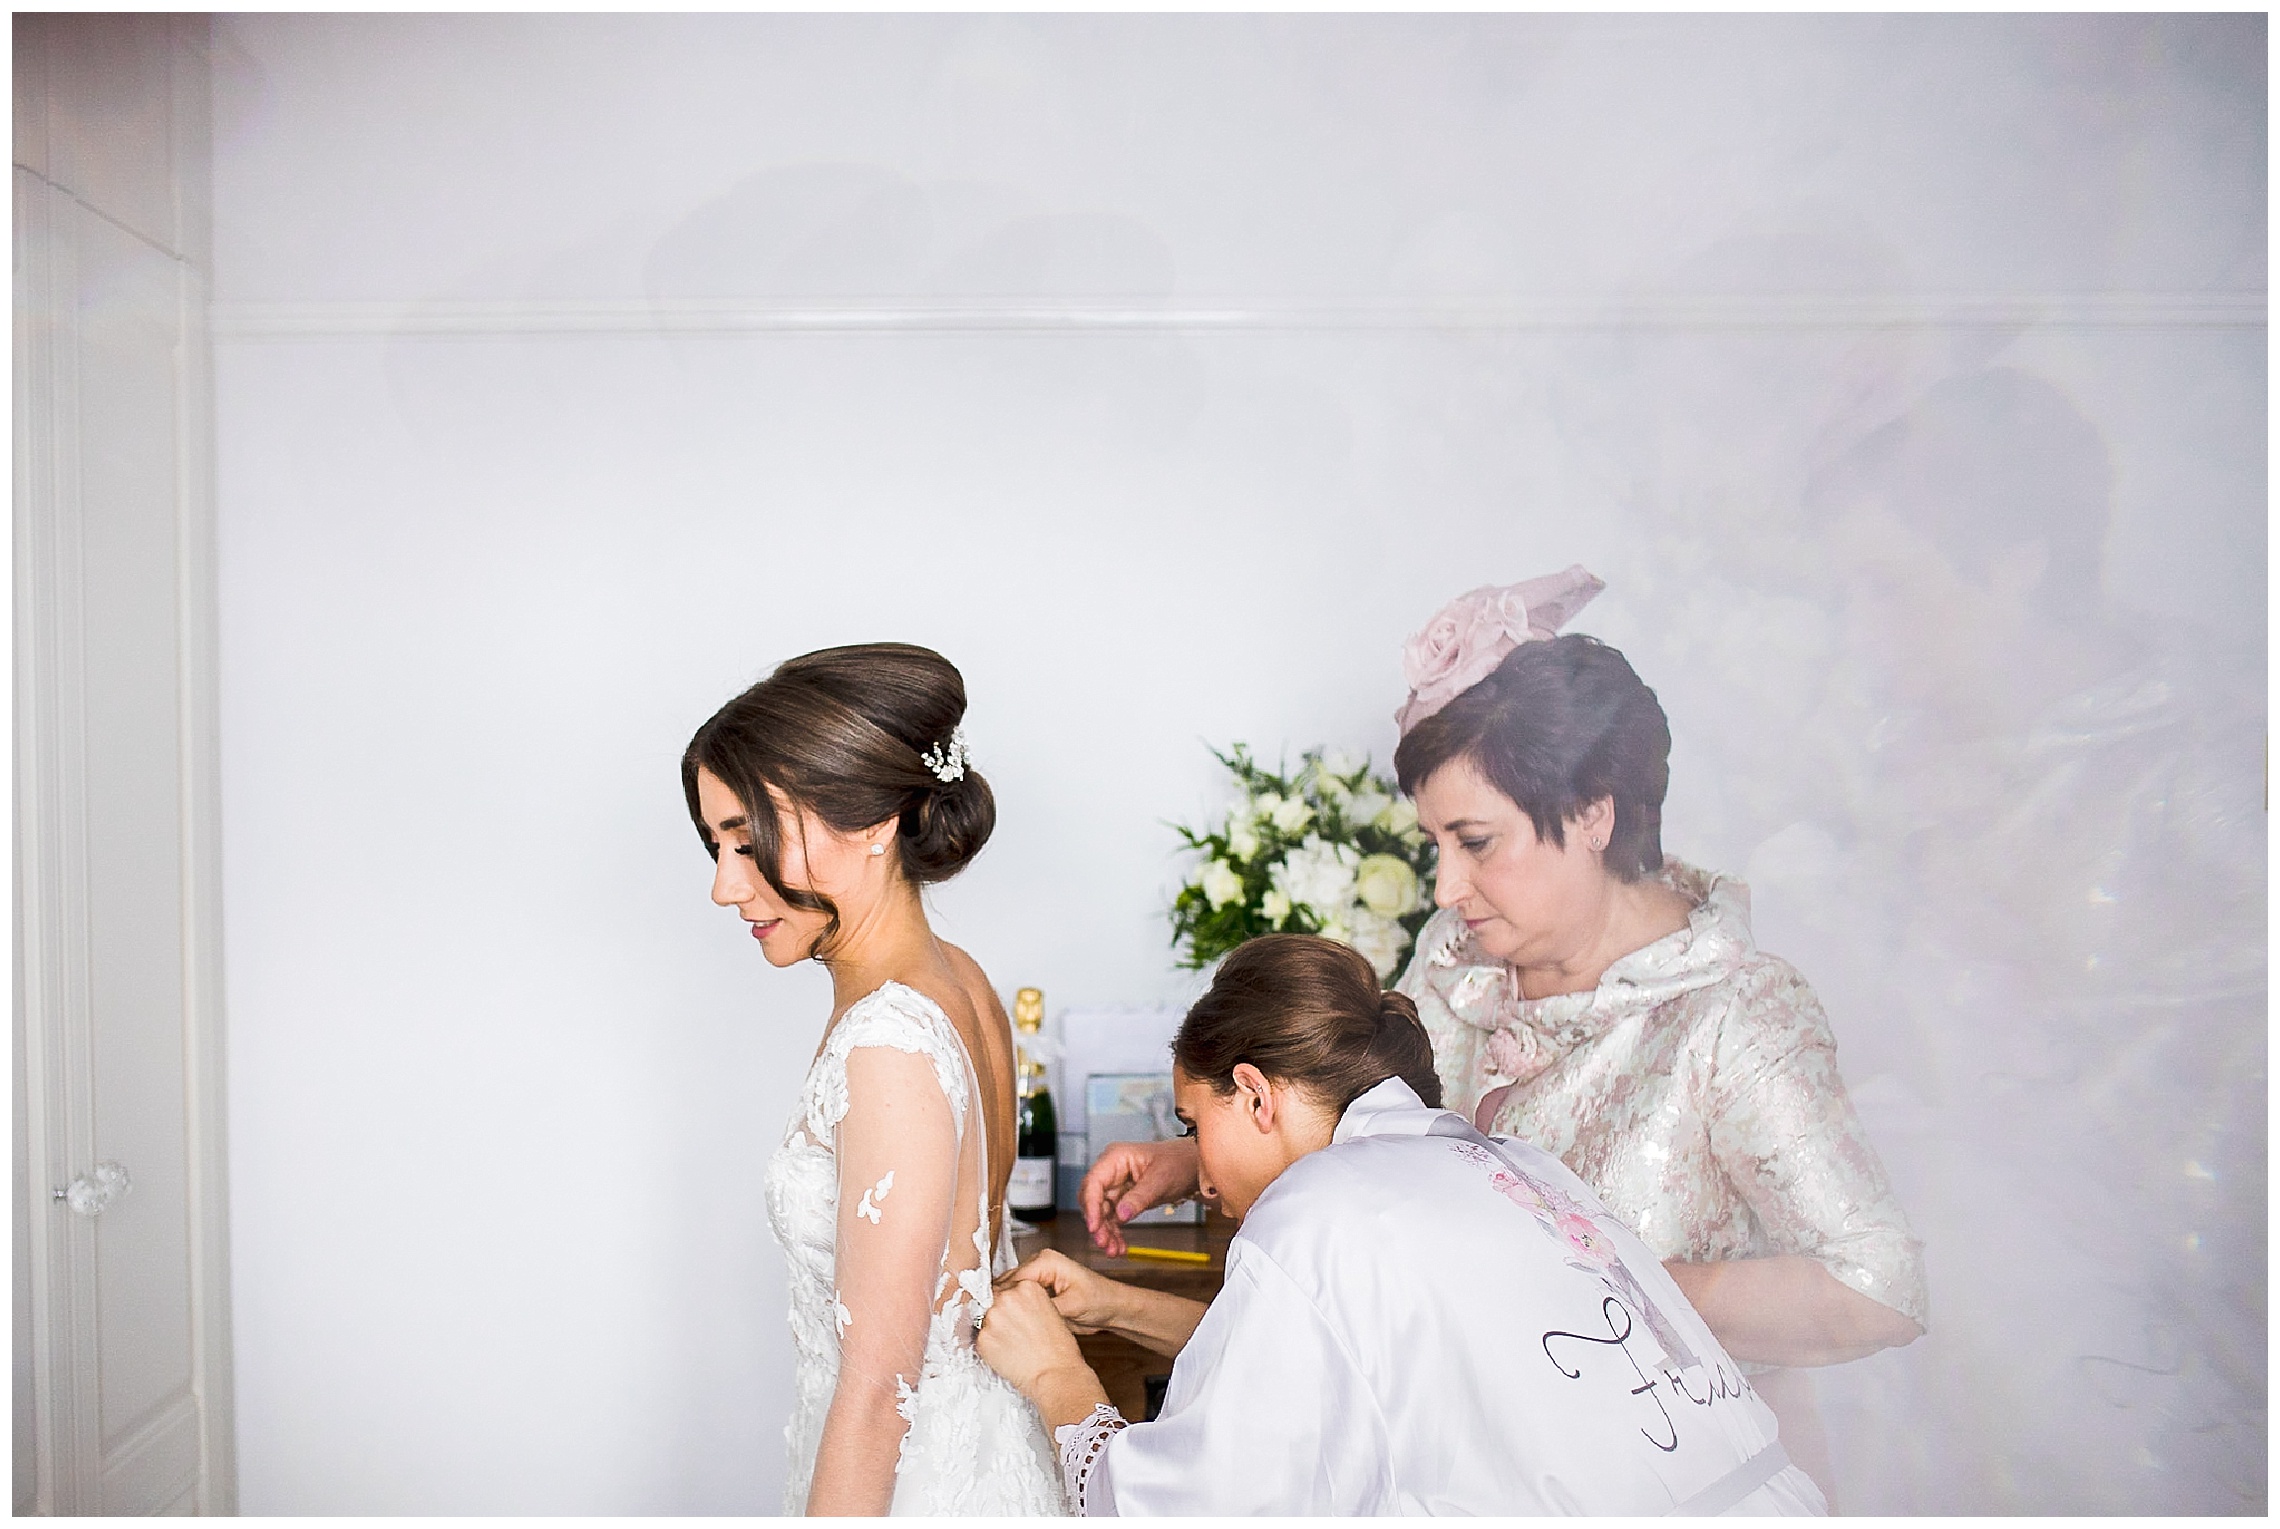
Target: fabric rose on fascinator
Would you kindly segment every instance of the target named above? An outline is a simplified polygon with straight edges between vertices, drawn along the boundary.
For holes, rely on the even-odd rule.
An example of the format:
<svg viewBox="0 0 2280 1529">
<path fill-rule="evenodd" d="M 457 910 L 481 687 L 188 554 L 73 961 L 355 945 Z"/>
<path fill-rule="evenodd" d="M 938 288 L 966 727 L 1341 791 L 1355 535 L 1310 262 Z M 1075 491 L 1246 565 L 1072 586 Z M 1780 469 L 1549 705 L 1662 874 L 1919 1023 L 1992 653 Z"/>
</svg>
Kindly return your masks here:
<svg viewBox="0 0 2280 1529">
<path fill-rule="evenodd" d="M 1484 587 L 1461 595 L 1444 607 L 1404 644 L 1403 667 L 1410 694 L 1395 716 L 1402 734 L 1486 677 L 1506 655 L 1523 642 L 1552 637 L 1606 586 L 1579 564 L 1562 572 L 1501 587 Z"/>
</svg>

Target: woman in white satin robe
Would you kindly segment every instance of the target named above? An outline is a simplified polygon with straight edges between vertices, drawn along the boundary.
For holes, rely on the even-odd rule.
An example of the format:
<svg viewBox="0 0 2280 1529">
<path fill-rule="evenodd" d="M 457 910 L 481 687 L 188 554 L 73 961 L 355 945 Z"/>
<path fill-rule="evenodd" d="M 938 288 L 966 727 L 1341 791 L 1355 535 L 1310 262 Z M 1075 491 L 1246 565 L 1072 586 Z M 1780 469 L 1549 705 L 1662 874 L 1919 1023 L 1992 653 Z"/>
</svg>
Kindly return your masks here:
<svg viewBox="0 0 2280 1529">
<path fill-rule="evenodd" d="M 1780 1449 L 1775 1419 L 1657 1261 L 1555 1157 L 1519 1142 L 1486 1138 L 1437 1102 L 1430 1050 L 1407 997 L 1380 993 L 1366 960 L 1317 936 L 1256 939 L 1230 956 L 1174 1042 L 1180 1113 L 1196 1132 L 1203 1192 L 1242 1219 L 1221 1293 L 1209 1306 L 1112 1282 L 1052 1253 L 1007 1278 L 976 1350 L 1029 1397 L 1055 1430 L 1072 1509 L 1092 1514 L 1820 1513 L 1821 1495 Z M 1135 1424 L 1117 1414 L 1079 1355 L 1069 1329 L 1117 1331 L 1177 1357 L 1161 1418 Z"/>
<path fill-rule="evenodd" d="M 1449 1104 L 1481 1129 L 1525 1139 L 1563 1160 L 1651 1248 L 1783 1421 L 1790 1450 L 1827 1492 L 1833 1480 L 1810 1373 L 1917 1339 L 1929 1322 L 1922 1253 L 1847 1095 L 1823 1008 L 1798 971 L 1755 946 L 1742 885 L 1666 859 L 1660 841 L 1672 738 L 1661 704 L 1617 650 L 1556 628 L 1601 586 L 1579 567 L 1559 577 L 1463 595 L 1411 640 L 1396 773 L 1437 849 L 1433 896 L 1441 909 L 1423 928 L 1399 990 L 1415 1000 Z M 1117 1219 L 1192 1191 L 1193 1150 L 1185 1141 L 1111 1147 L 1089 1173 L 1082 1198 L 1097 1243 L 1115 1249 Z"/>
</svg>

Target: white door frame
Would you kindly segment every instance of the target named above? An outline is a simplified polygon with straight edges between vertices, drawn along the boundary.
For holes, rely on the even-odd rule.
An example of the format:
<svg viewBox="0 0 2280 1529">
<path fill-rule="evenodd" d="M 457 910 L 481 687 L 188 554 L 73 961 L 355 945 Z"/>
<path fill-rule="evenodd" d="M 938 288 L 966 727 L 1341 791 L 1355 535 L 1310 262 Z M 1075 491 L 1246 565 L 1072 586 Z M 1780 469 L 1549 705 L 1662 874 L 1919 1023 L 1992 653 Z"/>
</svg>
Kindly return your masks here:
<svg viewBox="0 0 2280 1529">
<path fill-rule="evenodd" d="M 16 1126 L 28 1173 L 29 1289 L 15 1292 L 30 1307 L 36 1471 L 29 1498 L 18 1482 L 17 1503 L 43 1513 L 236 1510 L 228 1266 L 220 914 L 216 603 L 206 209 L 210 206 L 208 21 L 203 17 L 19 17 L 15 18 L 14 798 L 15 1006 L 22 1114 Z M 52 1198 L 97 1162 L 87 843 L 86 632 L 100 629 L 108 613 L 88 608 L 81 559 L 80 462 L 114 444 L 82 438 L 77 320 L 83 298 L 74 230 L 92 215 L 136 234 L 173 262 L 173 421 L 170 440 L 142 444 L 171 452 L 175 468 L 174 772 L 181 828 L 181 926 L 151 931 L 181 968 L 191 1381 L 189 1398 L 127 1438 L 104 1441 L 100 1417 L 95 1222 Z M 174 209 L 168 229 L 138 228 L 104 197 L 100 165 L 81 174 L 82 152 L 105 128 L 102 93 L 132 66 L 171 97 L 169 132 L 125 152 L 157 156 L 140 173 L 170 177 Z M 186 1491 L 173 1486 L 185 1443 L 194 1436 L 197 1475 Z M 118 164 L 123 145 L 115 135 L 84 160 Z"/>
</svg>

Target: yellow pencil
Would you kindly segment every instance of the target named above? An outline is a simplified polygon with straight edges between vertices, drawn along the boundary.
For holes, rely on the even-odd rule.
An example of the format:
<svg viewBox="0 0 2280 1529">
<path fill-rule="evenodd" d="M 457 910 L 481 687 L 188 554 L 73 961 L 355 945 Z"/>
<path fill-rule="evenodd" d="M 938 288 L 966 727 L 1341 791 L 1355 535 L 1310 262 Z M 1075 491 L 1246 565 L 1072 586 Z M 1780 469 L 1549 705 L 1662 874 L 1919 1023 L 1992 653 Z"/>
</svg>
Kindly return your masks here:
<svg viewBox="0 0 2280 1529">
<path fill-rule="evenodd" d="M 1125 1256 L 1129 1258 L 1152 1259 L 1177 1262 L 1207 1264 L 1211 1261 L 1211 1255 L 1203 1252 L 1161 1248 L 1132 1244 L 1128 1244 Z"/>
</svg>

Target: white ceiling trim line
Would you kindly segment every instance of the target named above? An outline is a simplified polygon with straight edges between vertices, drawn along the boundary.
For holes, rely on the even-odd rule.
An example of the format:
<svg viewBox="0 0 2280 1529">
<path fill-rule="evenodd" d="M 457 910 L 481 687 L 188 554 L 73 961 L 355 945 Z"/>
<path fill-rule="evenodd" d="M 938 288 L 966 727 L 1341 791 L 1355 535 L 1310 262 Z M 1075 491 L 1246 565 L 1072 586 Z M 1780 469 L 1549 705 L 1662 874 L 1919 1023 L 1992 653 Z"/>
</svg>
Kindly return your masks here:
<svg viewBox="0 0 2280 1529">
<path fill-rule="evenodd" d="M 460 300 L 412 302 L 216 303 L 210 315 L 215 339 L 237 341 L 564 334 L 907 333 L 959 334 L 1356 333 L 1472 333 L 1929 329 L 2262 330 L 2268 303 L 2265 292 L 2115 293 L 1955 296 L 1917 294 L 1697 296 L 1555 299 L 1528 302 L 1332 303 L 1029 301 L 996 303 L 907 300 Z"/>
</svg>

